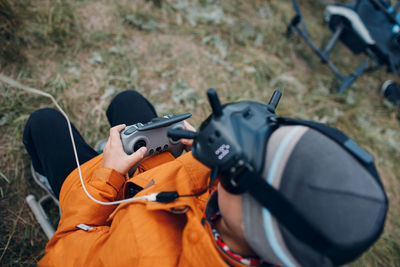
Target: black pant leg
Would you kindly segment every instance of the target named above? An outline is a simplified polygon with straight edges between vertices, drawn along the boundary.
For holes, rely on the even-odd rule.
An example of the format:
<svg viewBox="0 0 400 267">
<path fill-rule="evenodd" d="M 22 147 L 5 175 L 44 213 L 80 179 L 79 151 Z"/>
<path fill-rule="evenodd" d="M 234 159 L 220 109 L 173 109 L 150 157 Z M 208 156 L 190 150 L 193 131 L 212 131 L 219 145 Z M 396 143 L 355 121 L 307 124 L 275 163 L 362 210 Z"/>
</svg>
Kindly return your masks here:
<svg viewBox="0 0 400 267">
<path fill-rule="evenodd" d="M 50 185 L 58 198 L 63 183 L 66 177 L 77 167 L 68 130 L 67 122 L 60 112 L 56 110 L 47 108 L 36 111 L 30 117 L 25 127 L 23 138 L 23 142 L 31 158 L 35 170 L 48 178 Z M 157 116 L 155 109 L 149 101 L 136 91 L 125 91 L 115 96 L 107 110 L 107 117 L 112 127 L 121 124 L 131 125 L 139 122 L 143 123 L 149 121 Z M 96 156 L 97 152 L 92 149 L 84 140 L 72 124 L 72 129 L 80 164 L 82 164 Z"/>
<path fill-rule="evenodd" d="M 121 124 L 131 125 L 139 122 L 144 123 L 149 121 L 157 116 L 156 112 L 152 104 L 143 96 L 139 93 L 135 91 L 131 90 L 127 90 L 118 94 L 111 102 L 106 112 L 107 117 L 112 127 Z"/>
<path fill-rule="evenodd" d="M 41 174 L 47 177 L 52 188 L 57 197 L 58 197 L 63 183 L 66 177 L 77 167 L 68 128 L 67 121 L 60 112 L 54 109 L 47 108 L 36 111 L 32 113 L 25 127 L 23 138 L 23 142 L 31 158 L 34 169 Z M 98 155 L 96 151 L 91 148 L 84 140 L 72 124 L 72 129 L 80 164 L 82 164 Z"/>
</svg>

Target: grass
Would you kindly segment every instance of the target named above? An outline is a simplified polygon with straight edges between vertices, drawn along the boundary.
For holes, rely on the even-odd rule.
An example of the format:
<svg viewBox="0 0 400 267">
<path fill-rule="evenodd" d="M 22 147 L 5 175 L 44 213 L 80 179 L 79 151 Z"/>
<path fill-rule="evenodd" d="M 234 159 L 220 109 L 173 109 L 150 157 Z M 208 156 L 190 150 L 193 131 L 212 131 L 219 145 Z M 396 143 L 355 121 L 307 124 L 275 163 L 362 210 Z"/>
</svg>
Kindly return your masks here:
<svg viewBox="0 0 400 267">
<path fill-rule="evenodd" d="M 352 266 L 400 266 L 400 182 L 400 170 L 397 166 L 400 159 L 400 129 L 395 109 L 380 96 L 378 90 L 383 81 L 396 78 L 382 70 L 363 76 L 341 96 L 335 92 L 336 81 L 331 73 L 298 37 L 285 38 L 284 33 L 293 13 L 290 1 L 182 1 L 111 1 L 103 0 L 61 1 L 38 0 L 14 1 L 0 0 L 0 71 L 29 86 L 41 89 L 54 95 L 89 144 L 94 145 L 96 141 L 107 136 L 108 130 L 105 109 L 114 95 L 126 89 L 137 90 L 150 99 L 160 114 L 193 112 L 192 124 L 198 126 L 211 111 L 205 97 L 206 88 L 217 88 L 222 102 L 250 99 L 267 102 L 275 89 L 283 90 L 283 97 L 278 108 L 278 114 L 322 121 L 340 128 L 374 155 L 377 166 L 390 200 L 390 208 L 384 232 L 379 241 Z M 24 201 L 26 195 L 33 193 L 39 197 L 42 193 L 30 178 L 29 158 L 21 142 L 24 125 L 30 113 L 37 109 L 52 106 L 49 100 L 0 85 L 0 216 L 0 265 L 5 266 L 34 266 L 43 255 L 46 239 Z M 312 37 L 319 43 L 327 42 L 330 34 L 322 22 L 322 5 L 313 6 L 313 1 L 303 1 L 302 5 Z M 343 72 L 350 73 L 363 58 L 353 56 L 343 45 L 338 45 L 333 52 L 335 63 Z"/>
</svg>

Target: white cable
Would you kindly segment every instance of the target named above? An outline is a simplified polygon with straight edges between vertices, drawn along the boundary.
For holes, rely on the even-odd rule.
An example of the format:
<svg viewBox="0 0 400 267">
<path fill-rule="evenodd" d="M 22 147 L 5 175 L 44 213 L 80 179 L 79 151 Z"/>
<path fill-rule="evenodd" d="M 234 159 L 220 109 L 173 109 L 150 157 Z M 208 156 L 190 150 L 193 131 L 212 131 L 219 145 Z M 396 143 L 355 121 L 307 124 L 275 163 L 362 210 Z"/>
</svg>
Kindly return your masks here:
<svg viewBox="0 0 400 267">
<path fill-rule="evenodd" d="M 148 195 L 111 202 L 106 202 L 100 201 L 96 199 L 88 192 L 84 183 L 82 175 L 79 161 L 76 148 L 71 125 L 69 118 L 54 98 L 53 96 L 40 90 L 25 86 L 18 82 L 0 73 L 0 81 L 1 81 L 13 87 L 21 89 L 31 93 L 41 95 L 50 98 L 57 108 L 65 118 L 67 122 L 73 148 L 75 158 L 82 187 L 87 196 L 93 201 L 99 204 L 104 205 L 112 205 L 119 204 L 127 202 L 142 200 L 144 199 L 150 201 L 156 201 L 156 197 L 158 193 L 153 193 Z"/>
</svg>

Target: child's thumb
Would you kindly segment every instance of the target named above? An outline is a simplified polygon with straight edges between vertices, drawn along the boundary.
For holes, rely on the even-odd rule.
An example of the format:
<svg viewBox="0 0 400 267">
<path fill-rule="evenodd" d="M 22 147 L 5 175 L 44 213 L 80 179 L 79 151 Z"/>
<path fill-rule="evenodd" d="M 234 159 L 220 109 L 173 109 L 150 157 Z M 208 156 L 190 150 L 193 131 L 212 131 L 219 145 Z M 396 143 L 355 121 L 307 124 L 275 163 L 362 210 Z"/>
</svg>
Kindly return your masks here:
<svg viewBox="0 0 400 267">
<path fill-rule="evenodd" d="M 147 148 L 146 147 L 142 147 L 135 152 L 129 156 L 129 159 L 132 164 L 135 164 L 142 159 L 143 159 L 144 156 L 147 151 Z"/>
</svg>

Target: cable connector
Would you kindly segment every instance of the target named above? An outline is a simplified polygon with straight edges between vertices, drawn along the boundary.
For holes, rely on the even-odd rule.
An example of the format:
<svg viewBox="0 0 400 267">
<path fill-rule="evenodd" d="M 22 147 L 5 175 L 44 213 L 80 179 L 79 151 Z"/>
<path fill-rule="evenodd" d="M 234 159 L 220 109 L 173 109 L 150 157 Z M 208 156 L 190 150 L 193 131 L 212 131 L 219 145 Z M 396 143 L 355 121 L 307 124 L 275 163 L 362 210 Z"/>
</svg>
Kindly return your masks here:
<svg viewBox="0 0 400 267">
<path fill-rule="evenodd" d="M 154 202 L 158 200 L 156 200 L 158 193 L 154 193 L 150 194 L 144 197 L 147 197 L 145 198 L 146 200 Z"/>
<path fill-rule="evenodd" d="M 172 202 L 179 197 L 179 194 L 175 191 L 167 191 L 165 192 L 161 192 L 156 195 L 156 197 L 155 201 L 163 203 L 168 203 Z"/>
</svg>

